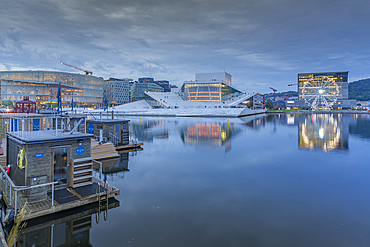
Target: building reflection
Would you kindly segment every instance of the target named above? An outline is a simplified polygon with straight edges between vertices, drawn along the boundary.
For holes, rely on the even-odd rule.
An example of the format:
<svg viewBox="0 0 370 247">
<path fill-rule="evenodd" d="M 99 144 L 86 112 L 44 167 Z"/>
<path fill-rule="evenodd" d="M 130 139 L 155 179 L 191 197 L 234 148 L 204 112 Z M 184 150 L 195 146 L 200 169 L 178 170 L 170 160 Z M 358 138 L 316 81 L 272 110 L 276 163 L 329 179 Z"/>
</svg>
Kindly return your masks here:
<svg viewBox="0 0 370 247">
<path fill-rule="evenodd" d="M 313 114 L 311 115 L 306 115 L 302 118 L 299 119 L 298 128 L 298 144 L 300 149 L 305 150 L 321 150 L 325 151 L 336 150 L 348 150 L 348 139 L 349 133 L 348 129 L 349 123 L 347 118 L 343 118 L 340 114 L 336 115 L 330 114 Z"/>
<path fill-rule="evenodd" d="M 244 124 L 244 125 L 249 127 L 255 130 L 259 130 L 261 127 L 265 126 L 267 119 L 268 114 L 259 114 L 261 115 L 256 115 L 248 116 L 240 118 L 240 119 Z"/>
<path fill-rule="evenodd" d="M 158 120 L 160 121 L 151 121 L 147 120 L 141 121 L 141 117 L 139 121 L 130 121 L 130 134 L 131 138 L 133 138 L 141 142 L 153 142 L 154 137 L 155 138 L 168 139 L 169 135 L 168 130 L 165 128 L 161 128 L 162 125 L 163 127 L 164 121 Z"/>
<path fill-rule="evenodd" d="M 349 127 L 349 133 L 354 136 L 366 139 L 370 139 L 370 115 L 368 114 L 360 114 L 352 116 L 352 121 L 350 126 Z"/>
<path fill-rule="evenodd" d="M 95 224 L 108 219 L 108 210 L 119 207 L 119 201 L 113 199 L 108 201 L 108 206 L 104 205 L 99 208 L 99 205 L 96 203 L 84 206 L 80 208 L 67 211 L 57 215 L 64 215 L 60 217 L 52 219 L 47 219 L 43 218 L 42 220 L 34 219 L 27 222 L 27 226 L 22 232 L 14 246 L 22 246 L 26 247 L 37 246 L 51 246 L 55 247 L 80 246 L 92 246 L 90 243 L 90 230 L 93 226 Z M 6 236 L 8 236 L 10 230 L 5 227 L 3 229 Z M 51 216 L 46 218 L 51 218 Z"/>
<path fill-rule="evenodd" d="M 132 155 L 136 155 L 138 151 L 142 151 L 143 149 L 141 148 L 137 148 L 139 149 L 122 151 L 121 150 L 119 158 L 114 158 L 101 160 L 102 166 L 102 174 L 99 173 L 100 166 L 98 163 L 94 163 L 94 166 L 95 172 L 94 176 L 99 177 L 101 180 L 110 182 L 120 180 L 124 178 L 124 173 L 128 171 L 129 171 L 128 165 L 129 163 L 129 156 Z"/>
<path fill-rule="evenodd" d="M 231 150 L 231 137 L 232 137 L 241 131 L 239 127 L 238 129 L 234 124 L 230 124 L 229 122 L 224 122 L 222 123 L 190 123 L 180 128 L 181 138 L 185 144 L 191 144 L 195 145 L 199 148 L 203 149 L 214 150 L 215 147 L 224 147 L 224 151 L 227 152 Z"/>
</svg>

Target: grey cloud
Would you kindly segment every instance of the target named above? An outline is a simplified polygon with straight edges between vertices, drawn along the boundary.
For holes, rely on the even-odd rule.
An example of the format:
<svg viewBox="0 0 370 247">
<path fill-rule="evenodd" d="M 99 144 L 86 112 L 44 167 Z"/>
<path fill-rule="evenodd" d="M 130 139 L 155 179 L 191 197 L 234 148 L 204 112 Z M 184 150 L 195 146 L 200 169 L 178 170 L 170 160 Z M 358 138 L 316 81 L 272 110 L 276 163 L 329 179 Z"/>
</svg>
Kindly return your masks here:
<svg viewBox="0 0 370 247">
<path fill-rule="evenodd" d="M 55 63 L 63 61 L 80 66 L 85 65 L 95 70 L 94 74 L 106 77 L 122 77 L 161 76 L 162 79 L 171 78 L 179 84 L 184 80 L 192 80 L 188 76 L 200 72 L 221 71 L 225 68 L 232 71 L 233 80 L 245 91 L 269 91 L 262 86 L 271 83 L 287 89 L 286 81 L 296 78 L 297 73 L 305 71 L 346 68 L 357 72 L 356 78 L 369 76 L 367 70 L 357 70 L 356 66 L 367 63 L 369 55 L 367 25 L 370 21 L 370 17 L 366 12 L 370 4 L 366 1 L 357 0 L 349 2 L 344 0 L 330 1 L 263 0 L 243 1 L 236 0 L 228 1 L 215 0 L 211 1 L 191 0 L 180 1 L 168 0 L 151 1 L 147 0 L 136 0 L 122 1 L 118 0 L 96 1 L 17 0 L 4 2 L 0 11 L 0 55 L 9 68 L 20 67 L 29 68 L 36 65 L 70 71 Z"/>
</svg>

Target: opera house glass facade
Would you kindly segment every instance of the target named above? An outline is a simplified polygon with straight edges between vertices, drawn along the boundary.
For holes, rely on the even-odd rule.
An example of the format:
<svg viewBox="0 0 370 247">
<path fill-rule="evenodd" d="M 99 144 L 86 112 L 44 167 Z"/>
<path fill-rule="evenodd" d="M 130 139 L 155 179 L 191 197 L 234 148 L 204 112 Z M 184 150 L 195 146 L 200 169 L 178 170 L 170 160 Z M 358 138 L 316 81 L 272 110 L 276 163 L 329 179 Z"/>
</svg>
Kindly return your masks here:
<svg viewBox="0 0 370 247">
<path fill-rule="evenodd" d="M 76 74 L 72 73 L 47 71 L 0 71 L 1 89 L 1 101 L 10 100 L 14 102 L 22 100 L 24 96 L 29 96 L 29 99 L 37 103 L 37 107 L 55 107 L 57 104 L 57 96 L 59 84 L 61 85 L 61 95 L 62 105 L 66 107 L 71 107 L 72 98 L 75 106 L 87 107 L 102 101 L 103 95 L 103 79 L 89 75 Z"/>
<path fill-rule="evenodd" d="M 181 97 L 186 101 L 207 102 L 218 102 L 230 99 L 230 98 L 245 94 L 241 91 L 236 89 L 230 85 L 222 81 L 203 82 L 199 82 L 195 81 L 196 82 L 184 82 L 184 83 L 179 92 Z"/>
</svg>

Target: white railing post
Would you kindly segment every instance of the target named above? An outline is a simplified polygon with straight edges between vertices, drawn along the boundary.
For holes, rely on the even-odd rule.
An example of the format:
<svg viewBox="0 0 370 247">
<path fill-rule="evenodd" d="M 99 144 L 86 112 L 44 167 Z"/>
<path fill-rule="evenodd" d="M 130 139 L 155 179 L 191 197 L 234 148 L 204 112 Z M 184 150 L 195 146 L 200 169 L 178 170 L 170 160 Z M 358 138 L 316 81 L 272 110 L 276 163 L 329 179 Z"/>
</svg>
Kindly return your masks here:
<svg viewBox="0 0 370 247">
<path fill-rule="evenodd" d="M 52 185 L 52 209 L 54 209 L 54 182 Z"/>
<path fill-rule="evenodd" d="M 24 136 L 24 119 L 23 117 L 21 123 L 22 121 L 22 139 Z"/>
<path fill-rule="evenodd" d="M 11 189 L 12 187 L 9 181 L 9 205 L 13 204 L 12 203 L 12 196 Z"/>
<path fill-rule="evenodd" d="M 15 210 L 14 208 L 15 212 L 15 217 L 17 214 L 17 190 L 15 190 Z"/>
</svg>

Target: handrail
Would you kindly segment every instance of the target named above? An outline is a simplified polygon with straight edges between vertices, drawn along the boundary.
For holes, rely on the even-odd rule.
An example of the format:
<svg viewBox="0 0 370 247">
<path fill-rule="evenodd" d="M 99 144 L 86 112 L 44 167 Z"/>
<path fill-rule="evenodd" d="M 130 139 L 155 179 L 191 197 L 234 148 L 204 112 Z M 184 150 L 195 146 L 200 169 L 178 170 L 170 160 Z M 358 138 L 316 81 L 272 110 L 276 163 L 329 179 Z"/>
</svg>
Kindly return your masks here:
<svg viewBox="0 0 370 247">
<path fill-rule="evenodd" d="M 1 172 L 3 178 L 5 177 L 8 181 L 10 186 L 9 189 L 9 204 L 12 205 L 12 195 L 11 191 L 13 188 L 14 194 L 14 207 L 15 217 L 17 214 L 17 203 L 17 192 L 35 188 L 47 186 L 51 185 L 52 187 L 52 193 L 51 208 L 54 208 L 54 185 L 58 183 L 59 182 L 51 182 L 43 184 L 36 185 L 30 186 L 16 186 L 8 175 L 5 171 L 1 165 L 0 168 L 0 174 Z M 3 192 L 5 197 L 5 193 L 7 193 L 8 192 L 4 190 Z"/>
<path fill-rule="evenodd" d="M 6 133 L 13 133 L 17 135 L 23 134 L 25 132 L 33 131 L 37 131 L 42 129 L 47 130 L 56 130 L 56 136 L 58 131 L 63 131 L 64 133 L 67 129 L 71 128 L 71 119 L 74 119 L 74 117 L 68 116 L 53 115 L 51 116 L 27 117 L 21 116 L 23 117 L 17 116 L 7 116 L 5 121 L 6 127 Z M 38 126 L 35 125 L 33 121 L 35 119 L 40 119 Z M 86 120 L 86 115 L 80 119 Z M 60 123 L 60 130 L 58 126 L 59 121 Z M 82 124 L 80 121 L 78 125 Z M 27 125 L 26 123 L 27 120 Z"/>
<path fill-rule="evenodd" d="M 109 137 L 110 141 L 115 145 L 113 146 L 117 146 L 119 138 L 119 137 L 111 133 L 109 133 Z"/>
<path fill-rule="evenodd" d="M 2 174 L 7 176 L 5 176 L 11 185 L 12 187 L 16 187 L 12 180 L 10 178 L 6 173 L 2 166 L 0 166 L 1 173 L 4 173 Z"/>
<path fill-rule="evenodd" d="M 48 183 L 42 184 L 30 186 L 16 186 L 15 185 L 14 190 L 18 191 L 27 190 L 25 189 L 30 189 L 34 188 L 41 187 L 49 185 L 57 184 L 59 182 L 50 182 Z"/>
<path fill-rule="evenodd" d="M 92 161 L 98 163 L 100 165 L 99 174 L 99 178 L 101 181 L 102 171 L 102 162 L 100 162 L 96 160 L 92 159 Z"/>
</svg>

